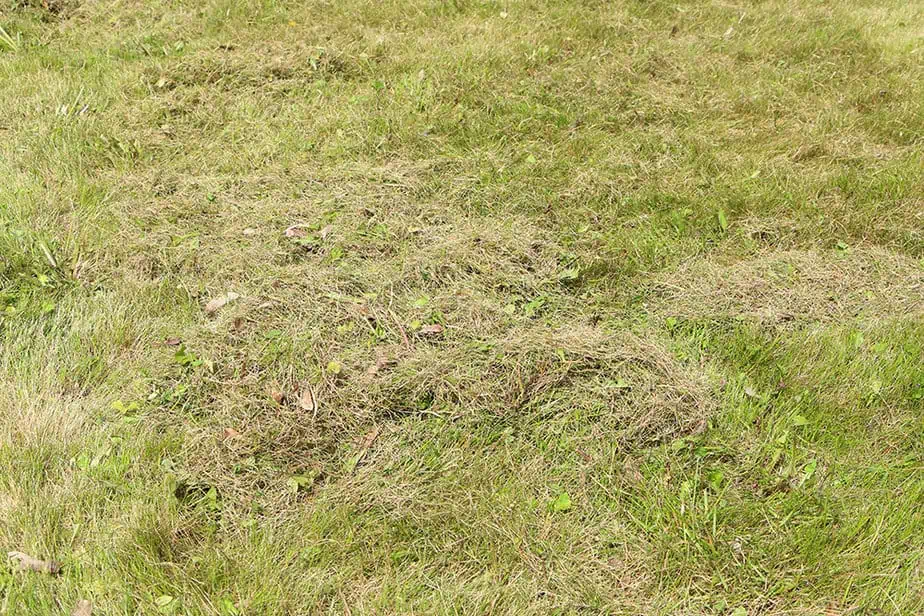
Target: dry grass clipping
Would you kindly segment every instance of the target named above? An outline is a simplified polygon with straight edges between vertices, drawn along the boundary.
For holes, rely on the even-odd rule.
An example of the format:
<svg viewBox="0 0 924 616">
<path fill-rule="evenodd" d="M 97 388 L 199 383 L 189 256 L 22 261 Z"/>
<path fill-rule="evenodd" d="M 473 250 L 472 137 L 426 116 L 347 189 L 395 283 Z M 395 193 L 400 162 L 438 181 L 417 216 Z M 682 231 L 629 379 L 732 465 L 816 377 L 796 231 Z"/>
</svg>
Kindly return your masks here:
<svg viewBox="0 0 924 616">
<path fill-rule="evenodd" d="M 710 402 L 702 380 L 686 370 L 657 345 L 629 333 L 615 334 L 587 326 L 550 330 L 537 325 L 511 329 L 489 352 L 473 352 L 470 345 L 430 346 L 380 378 L 371 379 L 362 398 L 343 399 L 344 406 L 372 409 L 391 417 L 424 413 L 436 413 L 461 416 L 484 415 L 512 422 L 532 421 L 578 408 L 587 409 L 619 433 L 620 440 L 635 442 L 657 440 L 693 429 L 706 417 Z"/>
<path fill-rule="evenodd" d="M 594 420 L 596 434 L 629 449 L 656 443 L 700 430 L 714 405 L 704 378 L 683 366 L 658 345 L 628 332 L 614 333 L 586 325 L 554 330 L 535 320 L 511 329 L 489 349 L 476 349 L 474 339 L 442 338 L 417 342 L 412 353 L 399 356 L 379 372 L 352 371 L 317 386 L 318 412 L 306 413 L 293 399 L 266 411 L 268 396 L 257 386 L 250 401 L 219 397 L 217 420 L 233 426 L 240 434 L 228 439 L 222 426 L 210 421 L 189 433 L 184 447 L 194 481 L 217 487 L 233 501 L 247 502 L 256 491 L 265 493 L 267 505 L 274 509 L 290 499 L 284 483 L 291 475 L 315 473 L 338 475 L 342 469 L 340 455 L 372 426 L 390 427 L 411 418 L 438 417 L 475 427 L 484 422 L 528 428 L 579 411 Z M 258 460 L 246 473 L 235 472 L 245 459 Z"/>
<path fill-rule="evenodd" d="M 844 253 L 807 251 L 765 252 L 748 260 L 728 265 L 718 265 L 708 260 L 696 261 L 657 279 L 653 285 L 659 296 L 654 309 L 662 314 L 687 318 L 745 318 L 767 323 L 815 321 L 860 317 L 910 316 L 924 312 L 924 269 L 911 259 L 881 249 L 863 249 Z"/>
</svg>

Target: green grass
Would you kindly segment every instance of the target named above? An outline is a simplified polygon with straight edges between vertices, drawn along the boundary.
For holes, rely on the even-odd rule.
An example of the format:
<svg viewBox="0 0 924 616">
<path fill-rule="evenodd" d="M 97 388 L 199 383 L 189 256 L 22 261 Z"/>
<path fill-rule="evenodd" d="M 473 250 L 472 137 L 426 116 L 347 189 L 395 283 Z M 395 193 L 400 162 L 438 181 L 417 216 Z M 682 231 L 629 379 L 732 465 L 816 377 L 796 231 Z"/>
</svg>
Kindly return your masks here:
<svg viewBox="0 0 924 616">
<path fill-rule="evenodd" d="M 0 544 L 64 565 L 57 578 L 0 567 L 0 614 L 63 614 L 88 598 L 97 614 L 457 613 L 462 614 L 914 614 L 924 610 L 924 134 L 924 9 L 903 0 L 701 2 L 520 0 L 168 1 L 0 0 Z M 210 315 L 204 305 L 229 291 L 241 296 Z"/>
</svg>

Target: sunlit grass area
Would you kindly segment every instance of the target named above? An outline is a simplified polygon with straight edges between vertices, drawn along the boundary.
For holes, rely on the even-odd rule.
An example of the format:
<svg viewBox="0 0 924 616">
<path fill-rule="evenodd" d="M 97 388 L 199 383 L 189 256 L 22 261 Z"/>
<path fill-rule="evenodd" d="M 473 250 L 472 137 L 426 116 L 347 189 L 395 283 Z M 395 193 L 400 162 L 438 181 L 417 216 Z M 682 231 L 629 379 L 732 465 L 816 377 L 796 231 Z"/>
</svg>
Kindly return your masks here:
<svg viewBox="0 0 924 616">
<path fill-rule="evenodd" d="M 807 615 L 914 614 L 924 611 L 924 7 L 904 0 L 780 1 L 350 0 L 0 0 L 0 544 L 62 565 L 58 576 L 0 567 L 0 614 L 69 614 L 80 599 L 92 601 L 94 614 L 612 614 Z"/>
</svg>

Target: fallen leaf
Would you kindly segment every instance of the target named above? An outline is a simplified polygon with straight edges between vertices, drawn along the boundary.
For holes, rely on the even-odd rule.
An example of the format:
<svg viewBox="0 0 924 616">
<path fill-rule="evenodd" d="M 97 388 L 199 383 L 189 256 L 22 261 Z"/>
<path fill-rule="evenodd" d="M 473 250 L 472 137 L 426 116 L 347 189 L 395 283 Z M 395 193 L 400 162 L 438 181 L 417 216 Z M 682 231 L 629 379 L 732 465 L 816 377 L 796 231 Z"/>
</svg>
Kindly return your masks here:
<svg viewBox="0 0 924 616">
<path fill-rule="evenodd" d="M 728 220 L 726 214 L 723 209 L 719 209 L 717 213 L 717 217 L 719 225 L 722 231 L 727 231 L 729 225 Z"/>
<path fill-rule="evenodd" d="M 258 230 L 254 228 L 245 228 L 242 233 L 245 236 L 253 236 L 257 234 Z"/>
<path fill-rule="evenodd" d="M 284 394 L 278 382 L 274 381 L 267 385 L 267 392 L 270 397 L 278 404 L 282 403 L 284 399 Z"/>
<path fill-rule="evenodd" d="M 85 600 L 79 600 L 76 605 L 74 610 L 72 612 L 72 616 L 91 616 L 92 612 L 92 604 L 90 601 L 83 599 Z"/>
<path fill-rule="evenodd" d="M 366 449 L 370 448 L 380 434 L 381 429 L 377 426 L 371 430 L 364 435 L 360 443 L 360 449 Z"/>
<path fill-rule="evenodd" d="M 298 238 L 305 237 L 308 233 L 303 225 L 293 225 L 289 227 L 284 231 L 285 237 L 290 238 Z"/>
<path fill-rule="evenodd" d="M 747 396 L 751 398 L 755 398 L 757 397 L 757 393 L 755 389 L 751 386 L 746 386 L 744 390 L 744 392 Z"/>
<path fill-rule="evenodd" d="M 395 363 L 394 360 L 391 360 L 383 356 L 378 356 L 374 364 L 370 366 L 367 370 L 367 374 L 374 375 L 386 368 L 390 365 Z"/>
<path fill-rule="evenodd" d="M 235 317 L 233 321 L 232 320 L 231 330 L 237 332 L 235 331 L 240 331 L 243 327 L 244 323 L 244 319 L 241 317 Z"/>
<path fill-rule="evenodd" d="M 567 492 L 563 492 L 552 502 L 551 507 L 554 512 L 564 512 L 570 510 L 572 507 L 572 502 L 570 496 Z"/>
<path fill-rule="evenodd" d="M 313 392 L 310 386 L 306 384 L 299 400 L 299 404 L 302 409 L 309 412 L 315 412 L 317 409 L 317 403 Z"/>
<path fill-rule="evenodd" d="M 49 560 L 47 561 L 38 559 L 24 553 L 16 551 L 10 551 L 7 556 L 13 560 L 18 561 L 18 566 L 20 571 L 32 571 L 54 575 L 59 573 L 61 569 L 60 563 Z"/>
<path fill-rule="evenodd" d="M 231 427 L 225 427 L 224 430 L 224 435 L 226 439 L 236 438 L 240 436 L 240 432 L 235 429 Z"/>
<path fill-rule="evenodd" d="M 213 314 L 229 303 L 238 299 L 240 295 L 234 292 L 228 292 L 227 294 L 214 298 L 205 305 L 204 309 L 206 313 L 210 315 Z"/>
<path fill-rule="evenodd" d="M 444 331 L 444 327 L 439 324 L 431 324 L 429 325 L 425 325 L 420 328 L 419 333 L 426 335 L 435 335 L 440 334 Z"/>
<path fill-rule="evenodd" d="M 326 225 L 326 226 L 322 228 L 319 232 L 319 237 L 320 235 L 321 239 L 326 239 L 328 235 L 330 235 L 334 228 L 332 225 Z"/>
<path fill-rule="evenodd" d="M 179 346 L 182 342 L 181 338 L 175 337 L 170 337 L 165 340 L 165 344 L 168 346 Z"/>
<path fill-rule="evenodd" d="M 174 597 L 167 595 L 161 595 L 154 600 L 155 605 L 158 607 L 165 607 L 174 601 Z"/>
<path fill-rule="evenodd" d="M 300 491 L 310 489 L 317 477 L 316 473 L 313 474 L 305 475 L 298 475 L 291 477 L 286 481 L 286 485 L 289 492 L 296 495 Z"/>
<path fill-rule="evenodd" d="M 342 365 L 339 361 L 333 360 L 327 364 L 327 372 L 334 376 L 338 376 L 342 373 L 343 369 Z"/>
</svg>

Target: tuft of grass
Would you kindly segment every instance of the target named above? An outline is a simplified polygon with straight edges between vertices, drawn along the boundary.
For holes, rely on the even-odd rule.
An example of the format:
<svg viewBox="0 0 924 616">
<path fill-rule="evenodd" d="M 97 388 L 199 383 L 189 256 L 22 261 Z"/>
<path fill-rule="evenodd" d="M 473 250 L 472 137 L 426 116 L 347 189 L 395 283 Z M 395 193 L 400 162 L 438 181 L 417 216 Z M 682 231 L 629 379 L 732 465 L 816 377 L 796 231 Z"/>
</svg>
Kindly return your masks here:
<svg viewBox="0 0 924 616">
<path fill-rule="evenodd" d="M 0 25 L 0 44 L 7 51 L 15 52 L 19 50 L 21 38 L 18 34 L 15 38 L 11 35 Z"/>
<path fill-rule="evenodd" d="M 105 614 L 475 613 L 502 614 L 909 614 L 924 611 L 921 494 L 924 329 L 923 76 L 915 7 L 896 0 L 733 4 L 718 2 L 411 1 L 18 2 L 0 0 L 0 461 L 0 544 L 64 565 L 55 579 L 0 567 L 0 613 L 68 613 L 83 598 Z"/>
</svg>

